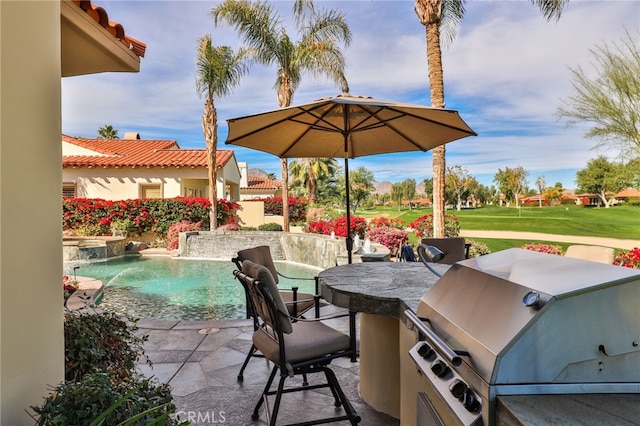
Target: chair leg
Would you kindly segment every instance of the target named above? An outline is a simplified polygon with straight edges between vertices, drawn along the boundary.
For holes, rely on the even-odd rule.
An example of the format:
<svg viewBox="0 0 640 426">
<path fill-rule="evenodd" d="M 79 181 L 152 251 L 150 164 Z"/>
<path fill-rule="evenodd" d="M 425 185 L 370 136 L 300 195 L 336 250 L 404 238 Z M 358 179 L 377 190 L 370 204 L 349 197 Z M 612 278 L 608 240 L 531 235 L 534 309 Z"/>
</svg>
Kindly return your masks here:
<svg viewBox="0 0 640 426">
<path fill-rule="evenodd" d="M 254 355 L 257 351 L 257 348 L 252 344 L 251 348 L 247 355 L 243 364 L 238 374 L 237 379 L 240 382 L 244 381 L 243 380 L 243 373 L 249 361 Z"/>
<path fill-rule="evenodd" d="M 256 421 L 259 417 L 259 410 L 263 403 L 264 403 L 272 383 L 279 369 L 277 365 L 274 365 L 271 373 L 266 385 L 260 398 L 254 409 L 253 415 L 252 416 L 252 420 Z"/>
<path fill-rule="evenodd" d="M 351 362 L 357 362 L 357 354 L 356 331 L 356 312 L 349 310 L 349 328 L 351 355 Z"/>
<path fill-rule="evenodd" d="M 287 378 L 287 375 L 281 375 L 280 379 L 273 408 L 270 414 L 270 423 L 269 421 L 270 426 L 276 426 L 276 421 L 278 413 L 284 387 L 284 383 Z"/>
<path fill-rule="evenodd" d="M 349 400 L 344 393 L 334 373 L 331 369 L 327 367 L 323 367 L 326 376 L 331 388 L 335 396 L 336 392 L 339 398 L 342 403 L 343 408 L 352 426 L 356 426 L 361 420 L 361 418 L 355 411 Z"/>
</svg>

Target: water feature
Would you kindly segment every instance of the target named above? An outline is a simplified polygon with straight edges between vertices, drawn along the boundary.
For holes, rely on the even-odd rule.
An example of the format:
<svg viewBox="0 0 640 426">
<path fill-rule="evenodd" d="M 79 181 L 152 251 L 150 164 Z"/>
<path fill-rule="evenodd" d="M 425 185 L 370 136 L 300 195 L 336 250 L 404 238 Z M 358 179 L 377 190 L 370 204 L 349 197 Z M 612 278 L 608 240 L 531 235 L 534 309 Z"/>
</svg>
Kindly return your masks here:
<svg viewBox="0 0 640 426">
<path fill-rule="evenodd" d="M 100 304 L 101 308 L 141 318 L 195 320 L 224 319 L 239 319 L 245 317 L 245 307 L 244 294 L 240 283 L 233 278 L 232 272 L 236 267 L 229 261 L 179 259 L 162 256 L 158 257 L 147 257 L 128 256 L 102 262 L 82 263 L 77 271 L 77 275 L 92 277 L 101 281 L 104 286 L 104 295 Z M 312 277 L 318 274 L 319 269 L 289 262 L 276 262 L 277 270 L 287 276 L 304 277 Z M 281 278 L 280 285 L 283 290 L 297 284 L 301 292 L 314 293 L 314 281 L 293 281 Z M 65 272 L 71 275 L 74 264 L 65 264 Z"/>
</svg>

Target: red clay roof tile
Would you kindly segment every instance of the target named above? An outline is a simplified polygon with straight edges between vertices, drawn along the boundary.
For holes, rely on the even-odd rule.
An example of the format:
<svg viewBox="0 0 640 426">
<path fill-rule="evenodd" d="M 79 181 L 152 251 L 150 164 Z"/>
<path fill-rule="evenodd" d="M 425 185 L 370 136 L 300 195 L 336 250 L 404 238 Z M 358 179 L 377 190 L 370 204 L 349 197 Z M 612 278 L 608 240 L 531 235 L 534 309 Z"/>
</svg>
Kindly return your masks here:
<svg viewBox="0 0 640 426">
<path fill-rule="evenodd" d="M 249 176 L 248 178 L 247 187 L 243 187 L 242 189 L 262 190 L 271 189 L 278 189 L 282 187 L 281 181 L 277 180 L 273 180 L 266 178 L 258 176 Z"/>
<path fill-rule="evenodd" d="M 181 149 L 176 141 L 170 140 L 116 139 L 94 139 L 78 138 L 62 135 L 62 140 L 69 143 L 94 151 L 97 155 L 65 155 L 62 159 L 63 167 L 207 167 L 207 157 L 205 149 Z M 233 150 L 217 150 L 216 163 L 217 167 L 224 167 L 233 156 Z"/>
<path fill-rule="evenodd" d="M 120 23 L 110 21 L 107 13 L 105 9 L 99 6 L 92 4 L 90 0 L 73 0 L 73 2 L 86 12 L 89 16 L 121 42 L 135 54 L 139 57 L 144 57 L 146 49 L 146 44 L 132 37 L 126 35 L 124 28 Z"/>
</svg>

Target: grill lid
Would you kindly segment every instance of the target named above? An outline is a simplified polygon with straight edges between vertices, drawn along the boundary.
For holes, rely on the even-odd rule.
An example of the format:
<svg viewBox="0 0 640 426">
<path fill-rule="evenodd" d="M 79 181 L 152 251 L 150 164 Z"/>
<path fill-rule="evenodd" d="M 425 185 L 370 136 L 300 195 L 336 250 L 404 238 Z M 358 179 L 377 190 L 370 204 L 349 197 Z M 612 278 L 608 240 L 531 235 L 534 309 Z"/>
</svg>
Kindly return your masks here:
<svg viewBox="0 0 640 426">
<path fill-rule="evenodd" d="M 422 298 L 416 311 L 419 316 L 428 318 L 431 328 L 452 348 L 470 352 L 465 362 L 490 384 L 618 382 L 640 382 L 640 308 L 640 272 L 632 269 L 518 249 L 511 249 L 455 263 Z"/>
</svg>

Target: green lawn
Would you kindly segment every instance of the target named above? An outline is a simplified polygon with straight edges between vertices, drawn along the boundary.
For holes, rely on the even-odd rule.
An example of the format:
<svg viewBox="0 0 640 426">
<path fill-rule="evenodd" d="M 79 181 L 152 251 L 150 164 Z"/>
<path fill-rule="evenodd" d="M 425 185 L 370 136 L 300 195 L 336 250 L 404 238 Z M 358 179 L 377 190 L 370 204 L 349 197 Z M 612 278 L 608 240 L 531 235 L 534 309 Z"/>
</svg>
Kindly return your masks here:
<svg viewBox="0 0 640 426">
<path fill-rule="evenodd" d="M 622 239 L 640 239 L 640 207 L 619 205 L 609 208 L 592 208 L 571 205 L 552 207 L 523 207 L 519 209 L 494 206 L 488 206 L 475 209 L 447 210 L 447 214 L 457 215 L 462 230 L 499 230 L 546 233 L 550 234 L 603 237 Z M 431 209 L 381 208 L 372 209 L 359 209 L 355 215 L 368 218 L 383 216 L 400 218 L 408 224 L 420 216 L 431 213 Z M 496 251 L 528 243 L 546 243 L 542 241 L 503 240 L 483 238 L 477 238 L 473 240 L 487 244 L 492 251 Z M 548 243 L 566 248 L 569 244 L 549 242 Z"/>
</svg>

